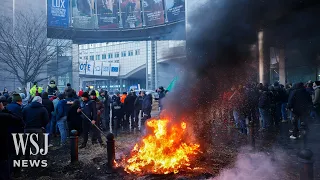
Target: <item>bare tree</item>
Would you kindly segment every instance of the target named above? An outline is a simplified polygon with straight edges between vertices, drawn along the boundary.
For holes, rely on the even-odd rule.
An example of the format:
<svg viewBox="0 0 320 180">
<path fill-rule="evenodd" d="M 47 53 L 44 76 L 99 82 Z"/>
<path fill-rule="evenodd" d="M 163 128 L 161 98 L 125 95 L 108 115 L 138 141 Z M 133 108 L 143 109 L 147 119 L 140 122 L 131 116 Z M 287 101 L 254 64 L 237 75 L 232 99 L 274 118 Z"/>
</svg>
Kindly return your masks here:
<svg viewBox="0 0 320 180">
<path fill-rule="evenodd" d="M 46 13 L 40 13 L 43 15 L 37 15 L 32 12 L 24 13 L 18 12 L 13 19 L 6 17 L 0 17 L 0 57 L 1 69 L 9 73 L 13 74 L 25 88 L 28 82 L 33 82 L 39 79 L 40 74 L 47 71 L 47 64 L 52 60 L 56 60 L 58 56 L 56 47 L 71 46 L 68 42 L 53 38 L 47 38 L 47 20 Z M 62 34 L 55 34 L 54 37 L 61 37 Z"/>
</svg>

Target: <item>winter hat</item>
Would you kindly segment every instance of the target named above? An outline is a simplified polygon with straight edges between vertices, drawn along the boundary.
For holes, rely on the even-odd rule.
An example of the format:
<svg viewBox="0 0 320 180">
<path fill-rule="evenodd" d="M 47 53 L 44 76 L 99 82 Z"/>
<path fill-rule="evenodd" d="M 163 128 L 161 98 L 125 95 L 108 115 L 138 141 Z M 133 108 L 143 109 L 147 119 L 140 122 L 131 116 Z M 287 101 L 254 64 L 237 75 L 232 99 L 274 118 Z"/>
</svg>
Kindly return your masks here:
<svg viewBox="0 0 320 180">
<path fill-rule="evenodd" d="M 0 102 L 7 102 L 7 98 L 4 96 L 0 96 Z"/>
<path fill-rule="evenodd" d="M 39 96 L 35 96 L 32 101 L 33 102 L 37 102 L 41 104 L 42 104 L 42 98 Z"/>
<path fill-rule="evenodd" d="M 82 96 L 84 92 L 81 90 L 78 92 L 78 96 L 81 97 Z"/>
<path fill-rule="evenodd" d="M 33 85 L 37 85 L 39 83 L 35 82 L 34 81 Z"/>
<path fill-rule="evenodd" d="M 58 97 L 60 100 L 64 99 L 64 94 L 62 93 L 61 92 L 58 96 Z"/>
<path fill-rule="evenodd" d="M 66 86 L 71 87 L 71 84 L 69 83 L 66 84 L 68 85 Z"/>
<path fill-rule="evenodd" d="M 92 90 L 90 93 L 91 96 L 96 96 L 96 94 L 95 90 Z"/>
<path fill-rule="evenodd" d="M 85 97 L 89 99 L 89 95 L 88 92 L 84 92 L 81 97 Z"/>
<path fill-rule="evenodd" d="M 12 102 L 21 102 L 22 100 L 21 96 L 18 94 L 13 94 L 12 97 Z"/>
<path fill-rule="evenodd" d="M 55 84 L 55 82 L 56 81 L 52 80 L 51 79 L 50 84 Z"/>
<path fill-rule="evenodd" d="M 279 82 L 274 82 L 274 86 L 276 87 L 279 86 Z"/>
</svg>

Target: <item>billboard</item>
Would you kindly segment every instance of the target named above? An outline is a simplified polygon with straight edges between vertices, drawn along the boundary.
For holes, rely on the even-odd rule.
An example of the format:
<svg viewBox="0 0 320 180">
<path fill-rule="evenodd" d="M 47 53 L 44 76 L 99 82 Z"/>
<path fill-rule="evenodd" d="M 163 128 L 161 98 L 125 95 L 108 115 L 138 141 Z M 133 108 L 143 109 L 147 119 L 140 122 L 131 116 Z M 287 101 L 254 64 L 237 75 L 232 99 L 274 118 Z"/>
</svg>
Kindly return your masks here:
<svg viewBox="0 0 320 180">
<path fill-rule="evenodd" d="M 123 28 L 135 28 L 142 27 L 141 8 L 140 0 L 120 0 L 121 16 Z"/>
<path fill-rule="evenodd" d="M 95 8 L 95 0 L 72 0 L 72 24 L 74 28 L 90 29 L 94 29 L 96 27 Z"/>
<path fill-rule="evenodd" d="M 97 0 L 97 9 L 98 21 L 98 25 L 99 29 L 112 29 L 119 28 L 119 17 L 118 13 L 119 9 L 119 1 L 117 0 Z"/>
<path fill-rule="evenodd" d="M 94 75 L 101 76 L 102 68 L 102 62 L 100 61 L 98 62 L 97 60 L 94 65 Z"/>
<path fill-rule="evenodd" d="M 87 61 L 86 71 L 86 75 L 94 75 L 94 61 Z"/>
<path fill-rule="evenodd" d="M 103 62 L 102 65 L 102 76 L 109 76 L 110 74 L 110 63 L 106 62 Z"/>
<path fill-rule="evenodd" d="M 166 2 L 166 10 L 167 14 L 168 22 L 172 22 L 174 21 L 181 20 L 185 19 L 185 0 L 165 0 Z"/>
<path fill-rule="evenodd" d="M 87 65 L 86 61 L 79 61 L 79 74 L 81 74 L 85 75 L 86 73 L 86 69 Z"/>
<path fill-rule="evenodd" d="M 145 24 L 148 26 L 152 26 L 157 25 L 164 24 L 165 20 L 164 16 L 163 1 L 164 0 L 144 0 L 144 12 Z"/>
<path fill-rule="evenodd" d="M 118 63 L 110 63 L 110 76 L 119 76 L 120 70 L 119 72 L 120 68 L 120 64 Z"/>
<path fill-rule="evenodd" d="M 62 27 L 66 28 L 69 27 L 69 0 L 48 0 L 47 5 L 47 20 L 48 26 L 57 27 Z"/>
</svg>

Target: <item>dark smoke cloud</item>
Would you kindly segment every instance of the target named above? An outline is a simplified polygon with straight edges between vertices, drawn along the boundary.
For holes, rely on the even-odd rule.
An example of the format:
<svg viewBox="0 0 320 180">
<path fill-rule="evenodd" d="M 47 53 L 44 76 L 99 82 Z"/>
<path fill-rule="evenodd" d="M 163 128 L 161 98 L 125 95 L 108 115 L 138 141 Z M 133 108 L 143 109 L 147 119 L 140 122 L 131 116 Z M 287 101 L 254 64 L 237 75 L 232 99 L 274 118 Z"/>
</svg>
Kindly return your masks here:
<svg viewBox="0 0 320 180">
<path fill-rule="evenodd" d="M 170 94 L 166 99 L 165 105 L 168 110 L 163 114 L 169 114 L 179 121 L 186 118 L 195 129 L 196 135 L 206 142 L 210 142 L 212 111 L 213 107 L 222 105 L 219 99 L 223 92 L 230 89 L 234 85 L 245 85 L 250 82 L 256 82 L 258 69 L 256 67 L 257 59 L 252 56 L 252 45 L 257 44 L 257 34 L 261 28 L 274 18 L 276 19 L 282 11 L 287 11 L 290 6 L 295 1 L 285 1 L 281 2 L 274 0 L 263 1 L 261 0 L 209 0 L 194 9 L 195 5 L 187 8 L 190 13 L 188 17 L 187 46 L 187 59 L 183 64 L 184 68 L 183 73 L 183 77 L 177 87 L 175 92 Z"/>
</svg>

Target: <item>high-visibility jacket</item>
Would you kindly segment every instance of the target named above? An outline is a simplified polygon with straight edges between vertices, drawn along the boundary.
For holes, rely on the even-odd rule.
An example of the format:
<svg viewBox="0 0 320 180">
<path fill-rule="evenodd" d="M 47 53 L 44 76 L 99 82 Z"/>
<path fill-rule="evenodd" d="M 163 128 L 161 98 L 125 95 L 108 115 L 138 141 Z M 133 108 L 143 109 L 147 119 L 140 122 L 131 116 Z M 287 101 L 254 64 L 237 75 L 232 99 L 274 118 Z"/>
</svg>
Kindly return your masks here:
<svg viewBox="0 0 320 180">
<path fill-rule="evenodd" d="M 37 92 L 38 92 L 38 96 L 39 95 L 42 93 L 43 89 L 42 87 L 37 87 L 35 84 L 30 90 L 30 96 L 32 97 L 36 96 Z"/>
<path fill-rule="evenodd" d="M 123 105 L 125 100 L 127 96 L 127 95 L 123 94 L 120 99 L 120 100 Z"/>
</svg>

